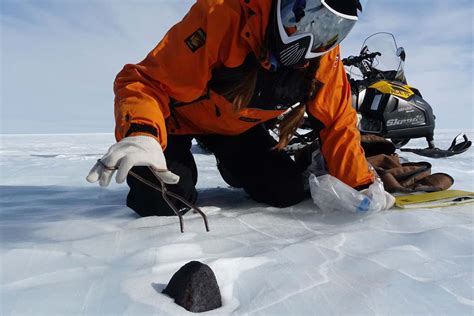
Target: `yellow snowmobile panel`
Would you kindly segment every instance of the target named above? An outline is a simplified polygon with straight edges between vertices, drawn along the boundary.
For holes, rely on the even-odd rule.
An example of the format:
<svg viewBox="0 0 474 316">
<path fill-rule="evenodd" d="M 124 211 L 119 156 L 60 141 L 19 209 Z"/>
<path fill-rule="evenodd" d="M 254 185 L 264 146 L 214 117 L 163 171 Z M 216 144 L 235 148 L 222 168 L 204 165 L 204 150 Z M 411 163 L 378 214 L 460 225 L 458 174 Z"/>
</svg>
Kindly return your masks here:
<svg viewBox="0 0 474 316">
<path fill-rule="evenodd" d="M 411 88 L 407 85 L 400 84 L 392 82 L 382 80 L 375 83 L 370 86 L 369 87 L 377 90 L 384 94 L 390 94 L 401 98 L 406 100 L 408 99 L 415 94 Z"/>
</svg>

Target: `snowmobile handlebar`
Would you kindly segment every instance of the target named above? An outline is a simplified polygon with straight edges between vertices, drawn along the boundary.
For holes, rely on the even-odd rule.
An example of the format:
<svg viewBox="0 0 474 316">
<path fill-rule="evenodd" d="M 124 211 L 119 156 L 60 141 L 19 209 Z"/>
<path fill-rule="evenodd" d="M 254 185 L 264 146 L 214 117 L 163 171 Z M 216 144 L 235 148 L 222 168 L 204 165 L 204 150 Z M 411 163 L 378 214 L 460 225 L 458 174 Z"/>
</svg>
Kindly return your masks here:
<svg viewBox="0 0 474 316">
<path fill-rule="evenodd" d="M 350 56 L 346 58 L 345 57 L 342 61 L 345 66 L 352 66 L 360 64 L 363 60 L 372 59 L 378 56 L 381 56 L 381 53 L 377 52 L 373 52 L 375 53 L 365 54 L 363 54 L 359 56 Z"/>
</svg>

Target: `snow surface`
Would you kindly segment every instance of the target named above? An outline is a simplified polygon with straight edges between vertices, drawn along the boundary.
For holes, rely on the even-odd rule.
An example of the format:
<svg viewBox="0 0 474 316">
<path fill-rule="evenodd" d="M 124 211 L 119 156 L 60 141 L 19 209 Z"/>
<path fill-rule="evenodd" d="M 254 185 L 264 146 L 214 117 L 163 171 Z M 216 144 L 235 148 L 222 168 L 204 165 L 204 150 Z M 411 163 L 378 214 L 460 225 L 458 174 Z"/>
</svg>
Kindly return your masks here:
<svg viewBox="0 0 474 316">
<path fill-rule="evenodd" d="M 199 260 L 210 265 L 216 275 L 223 297 L 223 307 L 207 314 L 306 315 L 373 314 L 427 314 L 474 315 L 473 206 L 452 207 L 442 209 L 405 211 L 393 210 L 381 212 L 365 218 L 343 213 L 322 214 L 310 200 L 285 209 L 272 208 L 252 201 L 240 190 L 229 188 L 218 175 L 213 156 L 193 148 L 199 169 L 199 205 L 208 216 L 211 232 L 206 234 L 201 218 L 195 214 L 185 215 L 185 234 L 180 233 L 177 218 L 138 218 L 125 204 L 127 186 L 114 184 L 106 189 L 87 183 L 85 177 L 90 168 L 114 141 L 112 134 L 83 134 L 79 135 L 1 135 L 0 229 L 1 233 L 1 315 L 121 315 L 166 315 L 189 314 L 161 292 L 177 268 L 192 260 Z M 446 159 L 433 160 L 409 154 L 400 155 L 410 161 L 429 160 L 433 165 L 433 172 L 447 172 L 457 180 L 453 188 L 474 191 L 474 149 L 462 155 Z M 438 146 L 446 149 L 456 132 L 445 130 L 436 135 Z M 425 145 L 421 139 L 408 146 Z"/>
</svg>

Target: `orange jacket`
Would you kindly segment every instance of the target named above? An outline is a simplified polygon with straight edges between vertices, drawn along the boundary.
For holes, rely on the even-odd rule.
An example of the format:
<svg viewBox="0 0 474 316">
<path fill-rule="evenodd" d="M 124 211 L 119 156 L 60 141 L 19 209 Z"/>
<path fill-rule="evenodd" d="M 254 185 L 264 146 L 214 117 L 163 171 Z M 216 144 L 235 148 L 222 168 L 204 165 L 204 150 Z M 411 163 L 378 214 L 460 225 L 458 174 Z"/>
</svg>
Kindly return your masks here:
<svg viewBox="0 0 474 316">
<path fill-rule="evenodd" d="M 197 0 L 183 20 L 171 28 L 154 50 L 139 64 L 127 64 L 117 76 L 114 86 L 115 96 L 116 139 L 120 140 L 126 135 L 132 123 L 153 126 L 158 132 L 157 140 L 166 148 L 168 134 L 210 134 L 237 135 L 260 123 L 274 118 L 281 114 L 284 110 L 268 110 L 249 108 L 234 113 L 231 105 L 223 96 L 207 89 L 212 70 L 224 66 L 230 68 L 240 66 L 248 54 L 252 52 L 259 56 L 269 18 L 272 0 Z M 320 134 L 322 142 L 322 152 L 328 166 L 329 173 L 353 187 L 370 183 L 373 179 L 360 144 L 360 135 L 356 127 L 356 114 L 351 104 L 351 92 L 339 54 L 339 47 L 322 57 L 316 78 L 324 84 L 316 97 L 307 107 L 309 113 L 323 123 L 325 127 Z M 189 103 L 185 106 L 170 108 L 170 101 Z"/>
</svg>

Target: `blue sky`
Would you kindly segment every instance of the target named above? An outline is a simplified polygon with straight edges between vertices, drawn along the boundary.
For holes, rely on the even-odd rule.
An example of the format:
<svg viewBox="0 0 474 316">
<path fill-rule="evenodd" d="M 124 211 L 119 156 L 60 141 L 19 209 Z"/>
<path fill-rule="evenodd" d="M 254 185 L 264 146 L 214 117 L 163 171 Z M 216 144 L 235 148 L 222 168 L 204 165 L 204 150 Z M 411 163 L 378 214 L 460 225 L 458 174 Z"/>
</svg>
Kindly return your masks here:
<svg viewBox="0 0 474 316">
<path fill-rule="evenodd" d="M 182 18 L 194 1 L 184 0 L 33 0 L 1 0 L 0 20 L 1 26 L 1 119 L 0 132 L 5 133 L 77 133 L 112 132 L 114 127 L 112 85 L 116 74 L 125 64 L 138 62 L 155 46 L 170 27 Z M 468 0 L 447 1 L 443 0 L 371 0 L 363 17 L 343 45 L 344 56 L 357 53 L 364 39 L 373 32 L 384 31 L 394 33 L 400 46 L 404 46 L 407 52 L 406 74 L 410 84 L 420 89 L 424 96 L 433 106 L 437 119 L 437 126 L 441 128 L 474 129 L 473 99 L 473 3 Z"/>
</svg>

